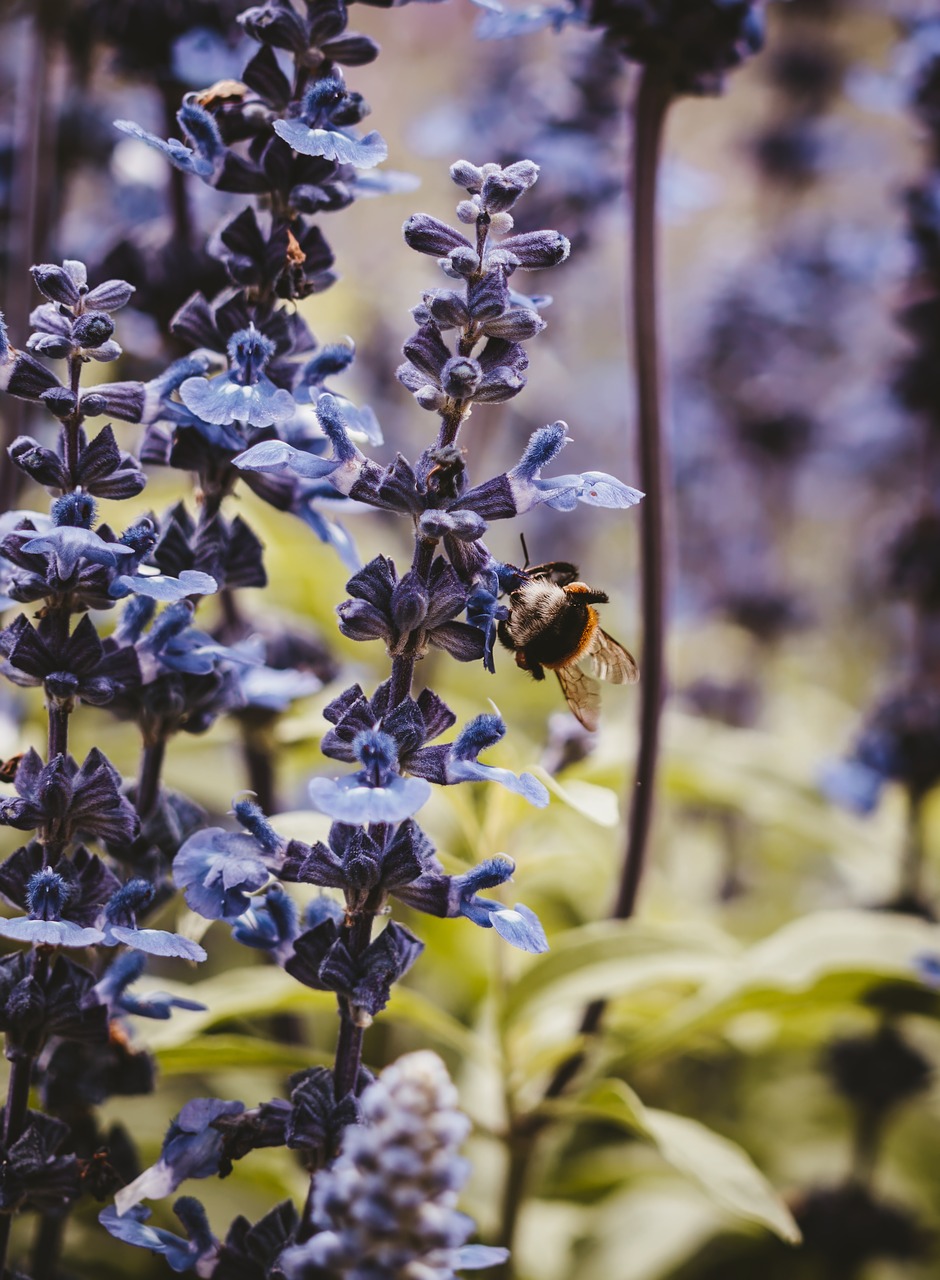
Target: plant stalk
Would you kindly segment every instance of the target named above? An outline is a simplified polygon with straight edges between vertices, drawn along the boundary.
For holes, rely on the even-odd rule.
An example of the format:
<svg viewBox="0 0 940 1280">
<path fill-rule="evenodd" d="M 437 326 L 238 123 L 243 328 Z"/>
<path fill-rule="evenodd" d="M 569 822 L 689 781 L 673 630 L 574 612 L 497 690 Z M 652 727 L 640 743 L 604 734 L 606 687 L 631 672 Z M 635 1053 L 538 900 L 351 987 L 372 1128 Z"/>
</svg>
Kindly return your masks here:
<svg viewBox="0 0 940 1280">
<path fill-rule="evenodd" d="M 642 71 L 634 112 L 634 143 L 632 155 L 631 303 L 639 433 L 639 482 L 645 494 L 641 507 L 641 597 L 643 628 L 639 751 L 631 797 L 625 856 L 612 918 L 625 920 L 633 916 L 646 863 L 655 791 L 661 712 L 666 690 L 665 649 L 666 611 L 667 514 L 665 484 L 668 475 L 662 426 L 657 293 L 657 180 L 665 121 L 672 96 L 669 83 L 655 66 Z M 547 1120 L 530 1116 L 517 1125 L 511 1140 L 510 1163 L 504 1193 L 500 1242 L 511 1249 L 538 1135 Z M 561 1096 L 578 1073 L 585 1057 L 583 1049 L 559 1065 L 545 1092 L 546 1100 Z M 587 1005 L 579 1028 L 587 1038 L 599 1029 L 606 1004 L 602 1000 Z M 507 1263 L 502 1278 L 508 1280 L 512 1273 Z"/>
<path fill-rule="evenodd" d="M 668 469 L 662 420 L 657 294 L 657 181 L 664 125 L 671 98 L 670 88 L 656 68 L 644 68 L 637 98 L 633 162 L 632 293 L 633 343 L 636 372 L 639 433 L 639 479 L 646 496 L 640 506 L 641 534 L 641 599 L 643 624 L 640 738 L 622 876 L 613 912 L 615 919 L 628 919 L 633 915 L 646 862 L 655 793 L 661 716 L 666 690 L 665 641 L 666 626 L 667 496 Z"/>
</svg>

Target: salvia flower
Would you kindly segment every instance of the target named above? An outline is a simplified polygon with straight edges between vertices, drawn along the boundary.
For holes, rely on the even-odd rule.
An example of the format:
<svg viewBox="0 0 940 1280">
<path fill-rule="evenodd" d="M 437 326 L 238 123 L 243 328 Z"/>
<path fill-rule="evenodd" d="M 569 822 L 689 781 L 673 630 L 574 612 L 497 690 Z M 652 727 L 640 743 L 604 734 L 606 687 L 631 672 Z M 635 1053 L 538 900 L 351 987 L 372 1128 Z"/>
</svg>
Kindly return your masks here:
<svg viewBox="0 0 940 1280">
<path fill-rule="evenodd" d="M 111 946 L 121 944 L 142 952 L 167 957 L 180 957 L 195 961 L 206 960 L 207 954 L 200 945 L 178 934 L 163 930 L 137 927 L 137 914 L 150 906 L 155 896 L 154 886 L 147 880 L 136 878 L 123 885 L 113 894 L 106 907 L 104 915 L 104 944 Z"/>
<path fill-rule="evenodd" d="M 220 1245 L 211 1232 L 205 1212 L 199 1201 L 191 1197 L 180 1197 L 173 1206 L 174 1212 L 188 1234 L 185 1238 L 165 1229 L 147 1226 L 150 1211 L 138 1205 L 132 1206 L 123 1216 L 111 1205 L 100 1213 L 99 1222 L 117 1239 L 163 1256 L 171 1270 L 180 1273 L 192 1270 L 198 1276 L 208 1277 L 212 1274 Z"/>
<path fill-rule="evenodd" d="M 468 1175 L 468 1164 L 459 1154 L 471 1125 L 458 1109 L 456 1092 L 439 1057 L 426 1051 L 407 1055 L 389 1067 L 361 1095 L 362 1123 L 345 1130 L 340 1156 L 317 1178 L 314 1196 L 314 1218 L 319 1231 L 306 1243 L 284 1250 L 279 1264 L 288 1280 L 309 1280 L 312 1276 L 347 1277 L 413 1274 L 450 1280 L 457 1270 L 485 1268 L 506 1260 L 507 1250 L 466 1245 L 474 1224 L 456 1208 L 458 1194 Z"/>
<path fill-rule="evenodd" d="M 211 1098 L 197 1098 L 186 1104 L 171 1124 L 164 1138 L 159 1160 L 115 1196 L 117 1212 L 123 1216 L 143 1199 L 158 1199 L 170 1194 L 186 1179 L 211 1177 L 218 1172 L 222 1146 L 222 1135 L 212 1125 L 222 1115 L 236 1115 L 245 1109 L 238 1101 L 227 1102 Z"/>
</svg>

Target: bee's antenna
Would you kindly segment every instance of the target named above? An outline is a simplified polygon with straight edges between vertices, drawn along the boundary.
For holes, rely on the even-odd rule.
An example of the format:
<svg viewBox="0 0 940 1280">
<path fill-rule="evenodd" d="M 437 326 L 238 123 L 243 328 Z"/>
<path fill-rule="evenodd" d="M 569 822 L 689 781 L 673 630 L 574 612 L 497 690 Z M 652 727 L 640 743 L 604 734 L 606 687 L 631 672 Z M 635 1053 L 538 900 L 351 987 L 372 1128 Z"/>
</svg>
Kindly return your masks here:
<svg viewBox="0 0 940 1280">
<path fill-rule="evenodd" d="M 523 570 L 527 570 L 530 562 L 524 534 L 520 533 L 520 539 L 525 559 L 524 563 Z"/>
</svg>

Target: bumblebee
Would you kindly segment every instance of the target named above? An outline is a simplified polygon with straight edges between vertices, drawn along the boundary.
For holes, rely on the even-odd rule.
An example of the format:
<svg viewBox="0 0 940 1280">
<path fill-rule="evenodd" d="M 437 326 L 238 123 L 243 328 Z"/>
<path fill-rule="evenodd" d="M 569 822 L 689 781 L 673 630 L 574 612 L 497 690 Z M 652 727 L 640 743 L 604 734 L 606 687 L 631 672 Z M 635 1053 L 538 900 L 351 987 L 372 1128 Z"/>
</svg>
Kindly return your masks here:
<svg viewBox="0 0 940 1280">
<path fill-rule="evenodd" d="M 546 668 L 556 673 L 570 711 L 588 731 L 595 731 L 599 725 L 600 693 L 597 679 L 619 684 L 633 684 L 640 678 L 637 663 L 630 653 L 600 627 L 596 604 L 608 603 L 609 595 L 578 580 L 578 568 L 568 562 L 552 562 L 518 571 L 519 583 L 508 594 L 509 617 L 498 623 L 497 634 L 502 646 L 514 652 L 517 666 L 543 681 Z"/>
</svg>

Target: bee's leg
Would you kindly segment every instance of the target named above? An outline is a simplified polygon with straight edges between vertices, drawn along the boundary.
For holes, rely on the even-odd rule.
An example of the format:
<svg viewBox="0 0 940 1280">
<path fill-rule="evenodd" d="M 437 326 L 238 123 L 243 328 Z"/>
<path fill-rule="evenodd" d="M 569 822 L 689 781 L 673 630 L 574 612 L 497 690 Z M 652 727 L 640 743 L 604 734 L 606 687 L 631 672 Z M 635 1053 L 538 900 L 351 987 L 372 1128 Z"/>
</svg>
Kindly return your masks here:
<svg viewBox="0 0 940 1280">
<path fill-rule="evenodd" d="M 516 653 L 516 662 L 519 667 L 529 672 L 535 680 L 542 681 L 545 677 L 543 668 L 541 664 L 528 660 L 524 650 L 518 650 Z"/>
</svg>

